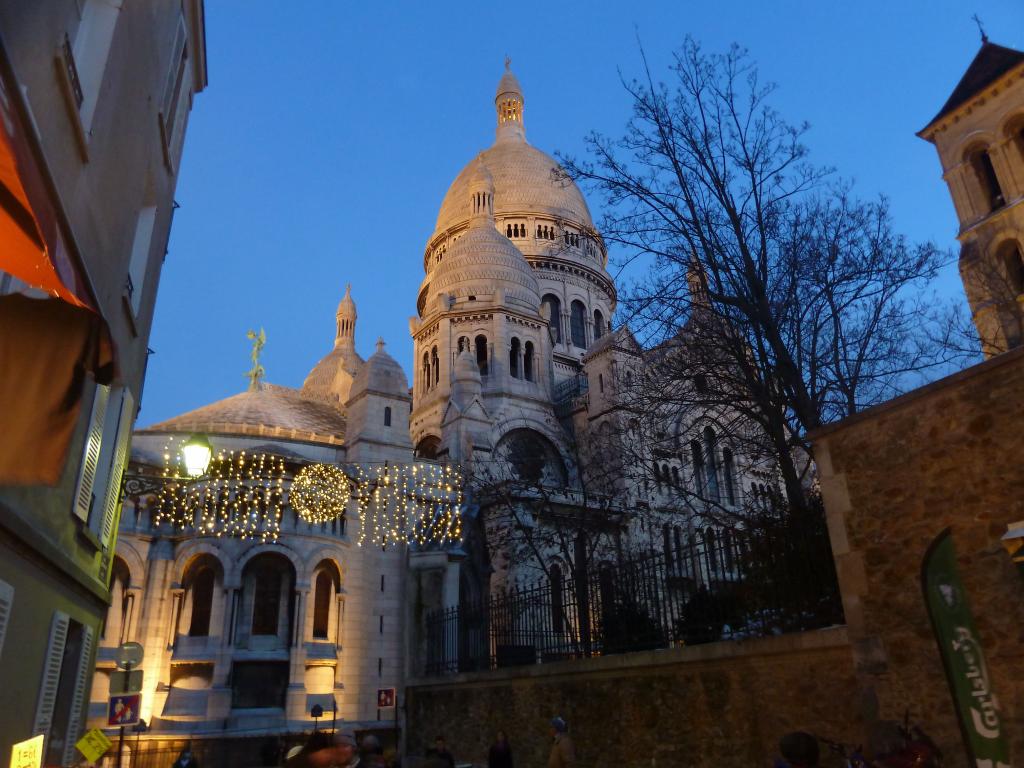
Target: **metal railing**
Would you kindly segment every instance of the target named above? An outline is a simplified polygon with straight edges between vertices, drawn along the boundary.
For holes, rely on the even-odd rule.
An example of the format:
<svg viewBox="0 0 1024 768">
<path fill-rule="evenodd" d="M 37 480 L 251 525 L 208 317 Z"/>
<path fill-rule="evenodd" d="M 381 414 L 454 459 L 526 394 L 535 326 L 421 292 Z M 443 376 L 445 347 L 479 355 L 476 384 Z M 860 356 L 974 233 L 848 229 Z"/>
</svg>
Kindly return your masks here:
<svg viewBox="0 0 1024 768">
<path fill-rule="evenodd" d="M 430 613 L 425 618 L 426 655 L 424 672 L 428 675 L 450 674 L 706 643 L 721 640 L 753 638 L 821 628 L 844 623 L 830 546 L 823 519 L 817 514 L 812 520 L 766 518 L 743 530 L 708 528 L 683 537 L 669 534 L 661 551 L 610 564 L 578 568 L 574 574 L 553 572 L 552 577 L 525 588 L 514 588 L 478 601 Z"/>
</svg>

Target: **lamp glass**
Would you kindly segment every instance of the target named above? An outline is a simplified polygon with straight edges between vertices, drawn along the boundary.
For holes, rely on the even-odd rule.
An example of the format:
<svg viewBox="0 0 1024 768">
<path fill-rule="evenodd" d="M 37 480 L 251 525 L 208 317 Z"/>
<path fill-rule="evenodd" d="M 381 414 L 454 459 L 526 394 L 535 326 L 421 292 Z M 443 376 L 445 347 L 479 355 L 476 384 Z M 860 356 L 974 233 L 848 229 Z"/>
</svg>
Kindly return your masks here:
<svg viewBox="0 0 1024 768">
<path fill-rule="evenodd" d="M 212 458 L 212 447 L 207 439 L 203 436 L 193 435 L 182 448 L 182 453 L 187 474 L 191 477 L 199 477 L 206 473 Z"/>
</svg>

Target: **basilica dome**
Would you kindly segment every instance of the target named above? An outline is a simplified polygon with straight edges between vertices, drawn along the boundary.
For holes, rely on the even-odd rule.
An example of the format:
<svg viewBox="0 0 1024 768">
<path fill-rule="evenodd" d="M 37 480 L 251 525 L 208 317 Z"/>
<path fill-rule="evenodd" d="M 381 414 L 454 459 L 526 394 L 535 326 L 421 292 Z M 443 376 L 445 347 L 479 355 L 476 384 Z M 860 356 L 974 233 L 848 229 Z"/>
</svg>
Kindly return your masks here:
<svg viewBox="0 0 1024 768">
<path fill-rule="evenodd" d="M 578 188 L 572 180 L 556 178 L 555 174 L 558 164 L 552 157 L 522 141 L 500 141 L 480 155 L 494 177 L 496 216 L 525 212 L 546 215 L 571 222 L 583 228 L 594 228 L 587 204 Z M 450 186 L 442 203 L 435 228 L 435 235 L 469 219 L 471 215 L 468 190 L 474 160 L 463 169 Z"/>
<path fill-rule="evenodd" d="M 555 159 L 527 143 L 523 118 L 524 98 L 517 79 L 510 71 L 506 71 L 499 82 L 495 103 L 499 115 L 495 144 L 480 155 L 492 175 L 494 184 L 494 215 L 499 218 L 511 214 L 546 215 L 558 220 L 570 222 L 580 228 L 593 229 L 593 223 L 587 204 L 575 183 L 556 174 L 559 165 Z M 472 213 L 469 193 L 470 179 L 473 174 L 474 160 L 463 169 L 451 184 L 443 200 L 436 223 L 434 236 L 468 220 Z"/>
<path fill-rule="evenodd" d="M 466 216 L 471 224 L 458 238 L 444 256 L 429 272 L 421 288 L 425 314 L 442 308 L 435 306 L 438 296 L 445 295 L 461 299 L 492 297 L 496 291 L 503 291 L 503 303 L 536 313 L 540 305 L 540 289 L 533 271 L 523 255 L 510 240 L 494 228 L 493 206 L 498 204 L 493 176 L 482 155 L 471 163 L 464 185 Z"/>
</svg>

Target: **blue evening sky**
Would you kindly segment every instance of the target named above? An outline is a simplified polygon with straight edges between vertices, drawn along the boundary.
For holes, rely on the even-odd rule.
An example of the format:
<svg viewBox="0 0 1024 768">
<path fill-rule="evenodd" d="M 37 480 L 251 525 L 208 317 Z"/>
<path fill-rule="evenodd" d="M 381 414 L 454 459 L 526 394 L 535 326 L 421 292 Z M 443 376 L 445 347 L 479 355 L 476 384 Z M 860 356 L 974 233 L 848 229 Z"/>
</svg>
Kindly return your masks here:
<svg viewBox="0 0 1024 768">
<path fill-rule="evenodd" d="M 765 78 L 780 85 L 773 103 L 792 122 L 809 121 L 812 159 L 856 180 L 860 195 L 888 194 L 899 231 L 955 249 L 955 219 L 933 147 L 915 136 L 944 102 L 980 45 L 971 14 L 979 13 L 993 42 L 1024 49 L 1024 5 L 1019 0 L 803 2 L 546 2 L 488 3 L 206 0 L 209 88 L 197 97 L 190 121 L 177 193 L 178 209 L 159 290 L 140 425 L 147 425 L 244 390 L 249 363 L 246 330 L 263 326 L 268 336 L 263 358 L 269 382 L 296 387 L 333 344 L 335 309 L 349 281 L 358 307 L 357 348 L 365 358 L 380 335 L 408 373 L 412 354 L 407 318 L 414 313 L 424 249 L 446 189 L 462 167 L 494 140 L 493 96 L 507 52 L 525 93 L 527 140 L 545 151 L 579 154 L 588 129 L 619 134 L 630 110 L 618 74 L 639 75 L 638 34 L 657 73 L 664 72 L 670 53 L 690 33 L 708 50 L 723 50 L 733 41 L 748 47 Z M 954 265 L 941 285 L 946 294 L 960 296 Z M 596 220 L 600 201 L 588 199 Z"/>
</svg>

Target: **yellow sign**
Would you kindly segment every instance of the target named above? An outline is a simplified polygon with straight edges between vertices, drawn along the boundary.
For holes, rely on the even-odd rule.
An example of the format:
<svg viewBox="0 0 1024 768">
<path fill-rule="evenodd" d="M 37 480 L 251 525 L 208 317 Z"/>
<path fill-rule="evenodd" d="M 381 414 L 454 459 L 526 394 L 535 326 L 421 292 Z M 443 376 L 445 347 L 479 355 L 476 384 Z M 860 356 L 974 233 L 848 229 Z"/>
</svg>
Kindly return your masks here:
<svg viewBox="0 0 1024 768">
<path fill-rule="evenodd" d="M 104 755 L 111 745 L 111 742 L 99 728 L 94 728 L 86 733 L 76 744 L 77 749 L 91 762 L 96 762 Z"/>
<path fill-rule="evenodd" d="M 40 768 L 42 763 L 44 740 L 44 735 L 41 734 L 30 739 L 13 745 L 10 768 Z"/>
</svg>

